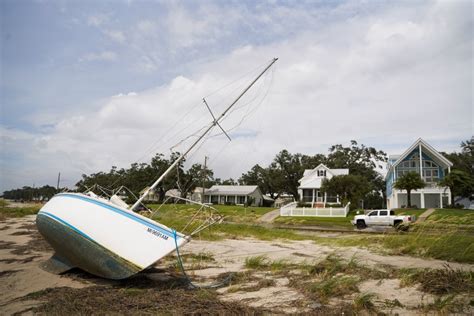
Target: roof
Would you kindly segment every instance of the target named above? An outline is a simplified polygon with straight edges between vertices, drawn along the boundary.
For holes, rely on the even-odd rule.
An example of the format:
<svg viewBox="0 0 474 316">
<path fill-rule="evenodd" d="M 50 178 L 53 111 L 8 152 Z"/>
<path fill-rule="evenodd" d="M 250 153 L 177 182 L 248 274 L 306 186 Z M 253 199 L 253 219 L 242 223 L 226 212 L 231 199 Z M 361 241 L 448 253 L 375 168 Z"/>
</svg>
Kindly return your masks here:
<svg viewBox="0 0 474 316">
<path fill-rule="evenodd" d="M 211 188 L 206 190 L 205 193 L 208 194 L 232 195 L 247 195 L 252 194 L 255 190 L 259 190 L 257 185 L 213 185 Z"/>
<path fill-rule="evenodd" d="M 165 192 L 165 196 L 170 197 L 180 197 L 181 195 L 181 191 L 177 189 L 171 189 Z"/>
<path fill-rule="evenodd" d="M 316 188 L 320 188 L 322 184 L 322 178 L 310 178 L 305 180 L 304 178 L 303 178 L 299 187 L 299 188 L 304 189 L 308 188 L 311 189 Z"/>
<path fill-rule="evenodd" d="M 420 144 L 430 153 L 434 156 L 431 158 L 435 158 L 439 160 L 445 164 L 450 167 L 453 166 L 452 162 L 451 162 L 425 141 L 420 138 L 414 143 L 401 155 L 398 158 L 391 166 L 392 167 L 390 168 L 395 167 L 407 157 L 416 147 Z M 395 156 L 391 156 L 389 157 L 393 157 Z"/>
<path fill-rule="evenodd" d="M 264 200 L 270 201 L 274 201 L 274 199 L 266 195 L 262 195 Z"/>
</svg>

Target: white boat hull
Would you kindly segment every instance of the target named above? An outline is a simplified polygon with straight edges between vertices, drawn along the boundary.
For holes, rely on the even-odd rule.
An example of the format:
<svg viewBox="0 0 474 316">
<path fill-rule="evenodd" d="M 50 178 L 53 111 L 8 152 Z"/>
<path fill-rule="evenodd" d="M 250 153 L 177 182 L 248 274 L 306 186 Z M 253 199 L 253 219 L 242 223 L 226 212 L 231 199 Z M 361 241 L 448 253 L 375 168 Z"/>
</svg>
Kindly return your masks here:
<svg viewBox="0 0 474 316">
<path fill-rule="evenodd" d="M 122 279 L 130 276 L 152 265 L 165 256 L 176 250 L 176 245 L 180 247 L 189 241 L 188 237 L 165 226 L 124 208 L 119 207 L 104 199 L 91 197 L 83 194 L 71 193 L 61 193 L 54 197 L 42 207 L 37 217 L 37 225 L 40 232 L 56 251 L 54 258 L 56 263 L 61 263 L 65 269 L 76 267 L 99 276 L 114 279 Z"/>
</svg>

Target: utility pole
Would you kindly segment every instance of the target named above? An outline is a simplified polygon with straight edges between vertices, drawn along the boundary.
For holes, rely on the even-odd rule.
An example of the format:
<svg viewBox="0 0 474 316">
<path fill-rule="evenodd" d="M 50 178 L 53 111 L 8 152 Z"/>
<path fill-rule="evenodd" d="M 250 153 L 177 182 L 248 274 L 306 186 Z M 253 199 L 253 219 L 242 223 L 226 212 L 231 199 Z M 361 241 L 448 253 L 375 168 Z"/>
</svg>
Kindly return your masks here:
<svg viewBox="0 0 474 316">
<path fill-rule="evenodd" d="M 206 156 L 205 156 L 203 172 L 202 181 L 202 201 L 201 201 L 204 205 L 205 201 L 205 189 L 206 171 L 208 157 Z"/>
<path fill-rule="evenodd" d="M 59 191 L 60 179 L 61 174 L 59 171 L 57 181 L 57 191 Z"/>
</svg>

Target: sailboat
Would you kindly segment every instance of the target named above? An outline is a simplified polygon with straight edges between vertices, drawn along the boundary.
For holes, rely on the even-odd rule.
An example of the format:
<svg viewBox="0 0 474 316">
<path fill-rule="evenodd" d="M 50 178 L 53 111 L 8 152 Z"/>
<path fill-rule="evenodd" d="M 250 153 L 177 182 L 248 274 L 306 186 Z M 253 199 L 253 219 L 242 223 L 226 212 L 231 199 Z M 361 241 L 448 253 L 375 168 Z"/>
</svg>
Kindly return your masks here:
<svg viewBox="0 0 474 316">
<path fill-rule="evenodd" d="M 155 189 L 163 180 L 210 131 L 217 125 L 222 129 L 219 123 L 229 111 L 239 100 L 279 58 L 274 58 L 265 68 L 217 118 L 212 113 L 213 121 L 190 147 L 149 187 L 131 207 L 115 195 L 108 199 L 96 195 L 92 192 L 82 193 L 59 193 L 43 206 L 37 215 L 36 222 L 39 232 L 52 247 L 56 253 L 42 265 L 45 270 L 55 273 L 62 273 L 74 268 L 78 268 L 100 277 L 111 279 L 124 279 L 152 266 L 161 259 L 191 241 L 191 234 L 186 235 L 140 214 L 134 212 L 151 190 Z M 210 219 L 207 224 L 212 225 L 219 219 Z"/>
</svg>

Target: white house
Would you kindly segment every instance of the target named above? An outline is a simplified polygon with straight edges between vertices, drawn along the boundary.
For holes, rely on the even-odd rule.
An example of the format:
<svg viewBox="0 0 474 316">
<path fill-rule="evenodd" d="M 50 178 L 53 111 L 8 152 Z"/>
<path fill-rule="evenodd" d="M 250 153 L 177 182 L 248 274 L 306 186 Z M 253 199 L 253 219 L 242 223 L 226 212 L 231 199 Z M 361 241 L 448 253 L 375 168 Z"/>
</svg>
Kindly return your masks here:
<svg viewBox="0 0 474 316">
<path fill-rule="evenodd" d="M 252 206 L 262 206 L 267 199 L 256 185 L 215 185 L 210 188 L 204 190 L 204 203 L 221 204 L 247 204 L 250 200 Z M 193 193 L 193 200 L 202 201 L 202 188 L 197 188 Z"/>
<path fill-rule="evenodd" d="M 335 176 L 345 175 L 349 175 L 349 169 L 331 169 L 327 167 L 323 164 L 319 164 L 316 168 L 312 169 L 305 169 L 303 176 L 299 181 L 300 185 L 298 188 L 298 193 L 301 201 L 312 205 L 313 206 L 320 206 L 324 207 L 327 202 L 329 204 L 334 203 L 340 203 L 339 197 L 335 196 L 329 196 L 325 193 L 321 193 L 321 187 L 324 179 L 330 179 Z"/>
<path fill-rule="evenodd" d="M 413 144 L 401 155 L 393 155 L 389 156 L 388 167 L 388 171 L 386 178 L 387 208 L 398 208 L 407 205 L 407 194 L 405 190 L 399 190 L 394 188 L 394 184 L 397 178 L 408 172 L 415 172 L 421 175 L 426 184 L 425 188 L 411 192 L 411 204 L 423 208 L 441 208 L 445 205 L 449 204 L 451 193 L 449 188 L 439 186 L 438 181 L 444 178 L 450 171 L 453 164 L 426 142 L 420 138 Z"/>
</svg>

